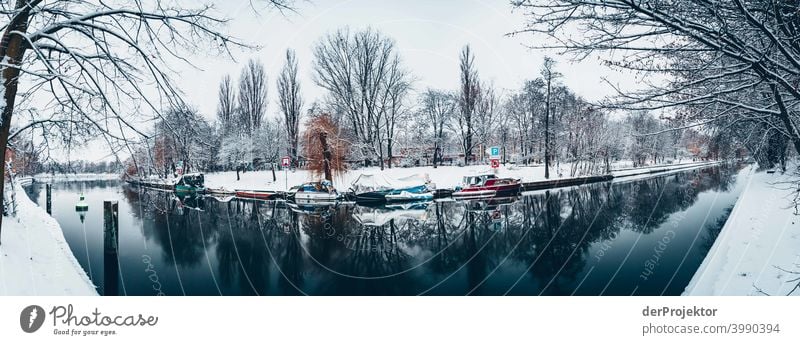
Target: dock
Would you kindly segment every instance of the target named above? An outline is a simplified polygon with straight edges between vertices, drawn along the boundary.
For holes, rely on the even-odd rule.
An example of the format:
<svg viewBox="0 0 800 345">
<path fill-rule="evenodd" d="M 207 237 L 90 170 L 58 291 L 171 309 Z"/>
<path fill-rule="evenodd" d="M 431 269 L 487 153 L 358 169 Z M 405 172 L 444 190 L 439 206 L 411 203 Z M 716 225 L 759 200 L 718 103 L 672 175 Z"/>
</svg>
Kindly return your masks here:
<svg viewBox="0 0 800 345">
<path fill-rule="evenodd" d="M 162 190 L 174 190 L 174 184 L 165 183 L 164 181 L 160 180 L 137 180 L 131 179 L 124 182 L 136 186 L 140 186 L 145 187 Z"/>
<path fill-rule="evenodd" d="M 609 174 L 608 175 L 590 176 L 583 177 L 565 178 L 528 182 L 523 182 L 521 187 L 522 191 L 532 191 L 536 190 L 556 188 L 580 185 L 590 183 L 603 182 L 612 180 L 614 176 Z"/>
</svg>

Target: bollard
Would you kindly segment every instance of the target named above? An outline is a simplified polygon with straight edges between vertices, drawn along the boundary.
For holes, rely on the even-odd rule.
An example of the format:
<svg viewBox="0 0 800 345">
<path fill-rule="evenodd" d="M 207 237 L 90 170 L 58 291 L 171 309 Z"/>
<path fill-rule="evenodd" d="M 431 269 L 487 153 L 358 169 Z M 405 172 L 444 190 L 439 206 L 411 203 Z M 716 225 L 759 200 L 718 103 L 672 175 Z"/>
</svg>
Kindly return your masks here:
<svg viewBox="0 0 800 345">
<path fill-rule="evenodd" d="M 119 295 L 119 273 L 118 250 L 119 241 L 118 236 L 118 201 L 114 200 L 106 200 L 103 207 L 104 211 L 104 277 L 103 296 L 115 296 Z"/>
<path fill-rule="evenodd" d="M 52 184 L 48 183 L 46 185 L 46 210 L 48 214 L 52 215 Z"/>
</svg>

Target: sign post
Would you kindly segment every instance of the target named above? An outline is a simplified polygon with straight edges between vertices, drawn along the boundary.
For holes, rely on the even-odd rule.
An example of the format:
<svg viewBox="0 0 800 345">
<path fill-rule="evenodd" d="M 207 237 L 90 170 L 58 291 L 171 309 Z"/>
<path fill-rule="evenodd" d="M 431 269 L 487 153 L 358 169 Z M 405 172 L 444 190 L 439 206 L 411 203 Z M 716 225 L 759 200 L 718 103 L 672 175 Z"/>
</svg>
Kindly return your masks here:
<svg viewBox="0 0 800 345">
<path fill-rule="evenodd" d="M 501 148 L 497 146 L 493 146 L 488 149 L 488 151 L 490 160 L 490 164 L 491 168 L 496 170 L 500 167 L 501 149 Z"/>
<path fill-rule="evenodd" d="M 501 157 L 501 148 L 497 146 L 493 146 L 489 148 L 490 159 L 495 159 L 499 160 Z"/>
<path fill-rule="evenodd" d="M 288 191 L 288 167 L 290 167 L 291 163 L 291 158 L 288 156 L 283 156 L 281 159 L 281 165 L 284 171 L 285 177 L 285 190 Z"/>
</svg>

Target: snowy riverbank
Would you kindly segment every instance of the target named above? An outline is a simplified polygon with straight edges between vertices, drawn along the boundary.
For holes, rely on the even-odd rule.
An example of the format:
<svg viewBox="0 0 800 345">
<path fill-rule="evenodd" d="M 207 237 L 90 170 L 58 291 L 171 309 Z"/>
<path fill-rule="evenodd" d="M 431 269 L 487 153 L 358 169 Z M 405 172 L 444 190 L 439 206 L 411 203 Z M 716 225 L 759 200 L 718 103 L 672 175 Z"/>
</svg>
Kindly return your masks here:
<svg viewBox="0 0 800 345">
<path fill-rule="evenodd" d="M 493 172 L 488 166 L 482 165 L 460 167 L 456 166 L 441 166 L 435 169 L 429 166 L 425 167 L 398 168 L 386 169 L 382 171 L 377 167 L 360 169 L 346 172 L 343 176 L 336 177 L 333 184 L 341 190 L 345 190 L 362 174 L 380 174 L 395 179 L 417 174 L 427 174 L 437 188 L 454 188 L 460 184 L 462 176 Z M 225 172 L 209 173 L 205 175 L 205 186 L 211 188 L 269 190 L 284 191 L 293 186 L 314 180 L 308 171 L 300 170 L 286 172 L 275 171 L 275 183 L 271 171 L 257 171 L 247 172 L 240 175 L 240 180 L 236 180 L 236 172 Z M 505 165 L 498 168 L 497 175 L 504 177 L 520 178 L 523 182 L 544 181 L 544 166 L 517 166 Z M 616 170 L 611 172 L 615 177 L 619 177 L 645 174 L 658 171 L 694 168 L 719 162 L 692 162 L 669 165 L 661 165 L 657 167 L 645 167 L 633 169 Z M 551 180 L 559 178 L 555 169 L 551 169 Z M 562 166 L 561 173 L 563 178 L 568 176 L 566 169 Z"/>
<path fill-rule="evenodd" d="M 684 295 L 787 295 L 798 283 L 799 273 L 790 273 L 786 271 L 800 272 L 800 216 L 795 214 L 796 210 L 793 205 L 793 197 L 798 187 L 797 182 L 798 178 L 788 172 L 784 175 L 779 172 L 772 174 L 757 172 L 751 166 L 746 186 L 709 253 L 685 290 Z M 791 294 L 800 296 L 800 287 Z"/>
<path fill-rule="evenodd" d="M 38 182 L 51 182 L 74 181 L 87 181 L 110 180 L 117 180 L 120 178 L 120 174 L 102 173 L 83 173 L 81 174 L 37 174 L 33 176 L 33 179 Z"/>
<path fill-rule="evenodd" d="M 16 191 L 16 197 L 18 204 L 17 217 L 4 217 L 2 225 L 2 245 L 0 245 L 0 295 L 19 296 L 23 295 L 56 296 L 66 295 L 71 296 L 98 295 L 93 284 L 73 255 L 56 220 L 28 198 L 23 189 L 18 187 Z"/>
</svg>

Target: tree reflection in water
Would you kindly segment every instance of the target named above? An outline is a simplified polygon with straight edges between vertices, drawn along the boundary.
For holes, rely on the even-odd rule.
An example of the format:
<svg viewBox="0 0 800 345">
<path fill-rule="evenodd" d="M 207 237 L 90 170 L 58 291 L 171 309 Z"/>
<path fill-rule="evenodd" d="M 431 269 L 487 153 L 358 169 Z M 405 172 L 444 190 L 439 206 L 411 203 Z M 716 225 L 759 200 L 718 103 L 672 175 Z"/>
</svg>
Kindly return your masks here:
<svg viewBox="0 0 800 345">
<path fill-rule="evenodd" d="M 626 234 L 646 236 L 657 233 L 673 215 L 691 207 L 697 202 L 699 194 L 708 191 L 727 192 L 734 181 L 735 169 L 713 168 L 627 182 L 601 183 L 535 193 L 523 197 L 479 202 L 440 201 L 414 205 L 373 208 L 344 203 L 318 207 L 290 204 L 280 201 L 257 201 L 237 200 L 221 202 L 211 198 L 177 198 L 172 193 L 126 188 L 123 194 L 134 216 L 142 222 L 142 236 L 159 247 L 164 262 L 176 266 L 187 294 L 192 294 L 192 280 L 214 280 L 220 293 L 245 295 L 308 294 L 324 295 L 503 294 L 598 294 L 598 284 L 581 285 L 592 266 L 614 263 L 609 260 L 596 262 L 592 248 L 603 241 L 614 241 Z M 712 219 L 701 237 L 705 247 L 714 241 L 725 216 L 720 214 L 720 220 Z M 670 275 L 679 265 L 664 258 L 663 270 Z M 613 272 L 616 266 L 594 272 Z M 631 248 L 628 243 L 625 248 L 613 248 L 625 252 Z"/>
</svg>

